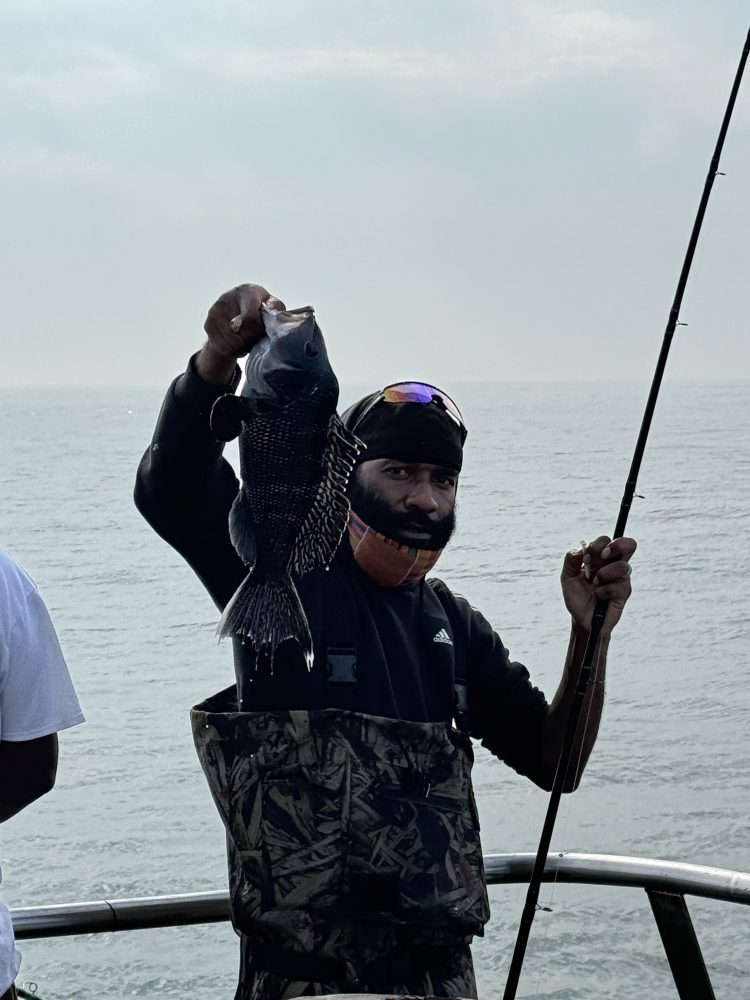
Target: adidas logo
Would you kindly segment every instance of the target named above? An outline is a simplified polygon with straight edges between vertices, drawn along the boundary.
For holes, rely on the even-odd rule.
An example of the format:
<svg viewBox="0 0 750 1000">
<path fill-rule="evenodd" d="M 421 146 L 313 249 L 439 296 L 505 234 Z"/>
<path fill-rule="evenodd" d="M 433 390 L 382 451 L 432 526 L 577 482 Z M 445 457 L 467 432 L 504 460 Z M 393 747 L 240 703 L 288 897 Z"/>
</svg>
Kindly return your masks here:
<svg viewBox="0 0 750 1000">
<path fill-rule="evenodd" d="M 453 645 L 452 641 L 446 630 L 443 628 L 437 632 L 433 638 L 433 642 L 442 643 Z"/>
</svg>

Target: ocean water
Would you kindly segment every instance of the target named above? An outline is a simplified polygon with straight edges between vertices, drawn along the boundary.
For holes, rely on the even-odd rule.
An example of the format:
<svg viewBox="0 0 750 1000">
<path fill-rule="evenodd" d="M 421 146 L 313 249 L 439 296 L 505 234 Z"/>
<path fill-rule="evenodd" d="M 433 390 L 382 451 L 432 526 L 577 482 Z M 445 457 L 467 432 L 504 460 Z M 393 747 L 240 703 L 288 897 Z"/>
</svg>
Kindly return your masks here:
<svg viewBox="0 0 750 1000">
<path fill-rule="evenodd" d="M 12 906 L 205 890 L 225 887 L 224 837 L 191 745 L 189 706 L 233 681 L 230 648 L 214 639 L 217 612 L 188 568 L 141 520 L 130 500 L 135 467 L 151 435 L 161 399 L 159 391 L 0 391 L 1 544 L 15 554 L 37 580 L 53 615 L 88 721 L 63 735 L 56 790 L 0 828 L 3 898 Z M 597 745 L 579 792 L 563 800 L 552 848 L 631 855 L 750 870 L 750 739 L 750 597 L 750 430 L 749 383 L 667 383 L 663 387 L 628 529 L 639 541 L 633 573 L 634 593 L 610 647 L 607 702 Z M 470 427 L 456 538 L 438 566 L 439 575 L 481 609 L 550 697 L 559 679 L 569 631 L 557 581 L 564 550 L 614 528 L 648 385 L 582 384 L 453 385 Z M 639 889 L 543 886 L 541 903 L 552 909 L 535 920 L 519 996 L 530 998 L 671 998 L 676 995 L 646 897 Z M 96 997 L 232 998 L 236 981 L 238 942 L 228 924 L 24 942 L 21 981 L 35 981 L 44 1000 Z M 535 851 L 548 796 L 479 749 L 475 775 L 485 852 Z M 718 998 L 741 998 L 750 994 L 750 908 L 691 899 L 690 908 Z M 524 895 L 523 886 L 491 888 L 492 921 L 474 949 L 481 997 L 501 995 Z M 348 386 L 344 403 L 360 394 Z"/>
</svg>

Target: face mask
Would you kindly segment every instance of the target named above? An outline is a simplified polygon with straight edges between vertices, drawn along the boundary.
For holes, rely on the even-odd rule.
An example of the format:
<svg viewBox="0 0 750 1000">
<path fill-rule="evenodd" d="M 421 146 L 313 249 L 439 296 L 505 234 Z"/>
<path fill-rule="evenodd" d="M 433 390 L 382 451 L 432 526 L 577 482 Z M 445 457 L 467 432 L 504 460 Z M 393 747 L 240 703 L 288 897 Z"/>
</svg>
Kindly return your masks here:
<svg viewBox="0 0 750 1000">
<path fill-rule="evenodd" d="M 355 561 L 361 570 L 377 584 L 381 586 L 394 587 L 414 582 L 424 577 L 438 561 L 443 549 L 421 549 L 399 543 L 372 529 L 352 510 L 349 517 L 348 530 L 349 538 Z"/>
<path fill-rule="evenodd" d="M 419 544 L 422 549 L 442 551 L 448 543 L 455 529 L 456 521 L 455 507 L 438 521 L 434 521 L 426 514 L 417 510 L 405 511 L 394 511 L 390 504 L 375 489 L 362 486 L 355 475 L 350 483 L 349 492 L 351 505 L 360 521 L 374 531 L 407 549 L 413 549 Z M 401 533 L 410 529 L 414 529 L 431 533 L 429 542 L 418 543 Z"/>
</svg>

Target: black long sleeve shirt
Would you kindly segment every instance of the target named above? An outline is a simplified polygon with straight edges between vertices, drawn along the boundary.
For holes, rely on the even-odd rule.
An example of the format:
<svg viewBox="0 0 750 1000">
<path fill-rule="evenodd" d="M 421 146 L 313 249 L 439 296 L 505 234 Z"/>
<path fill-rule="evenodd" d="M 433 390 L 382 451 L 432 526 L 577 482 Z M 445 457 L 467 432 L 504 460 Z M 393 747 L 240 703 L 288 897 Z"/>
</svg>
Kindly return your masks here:
<svg viewBox="0 0 750 1000">
<path fill-rule="evenodd" d="M 451 594 L 441 581 L 432 579 L 395 588 L 378 587 L 355 565 L 346 535 L 329 570 L 316 570 L 295 581 L 313 636 L 314 667 L 309 672 L 296 644 L 290 640 L 277 649 L 273 663 L 256 663 L 251 645 L 234 639 L 234 656 L 238 677 L 243 679 L 243 708 L 253 711 L 338 708 L 384 717 L 420 722 L 449 721 L 454 717 L 454 669 L 467 683 L 469 732 L 514 769 L 533 776 L 548 707 L 543 694 L 531 685 L 526 667 L 510 660 L 506 648 L 485 618 L 462 598 Z M 165 399 L 151 444 L 139 465 L 135 491 L 135 504 L 153 528 L 185 558 L 204 584 L 219 609 L 223 609 L 248 572 L 228 537 L 228 512 L 239 488 L 237 478 L 208 425 L 211 405 L 226 390 L 206 383 L 195 372 L 192 360 L 187 371 L 172 383 Z M 425 586 L 452 604 L 461 625 L 454 629 L 455 648 L 449 656 L 430 632 L 430 622 L 425 620 Z M 332 632 L 342 632 L 352 635 L 356 649 L 356 683 L 332 683 L 325 665 Z"/>
</svg>

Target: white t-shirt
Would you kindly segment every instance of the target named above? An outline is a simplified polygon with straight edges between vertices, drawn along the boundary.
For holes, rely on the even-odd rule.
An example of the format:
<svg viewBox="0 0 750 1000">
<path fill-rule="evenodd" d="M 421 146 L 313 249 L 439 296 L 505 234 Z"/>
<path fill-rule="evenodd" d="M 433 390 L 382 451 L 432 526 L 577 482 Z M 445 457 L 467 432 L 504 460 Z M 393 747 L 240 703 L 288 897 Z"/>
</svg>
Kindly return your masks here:
<svg viewBox="0 0 750 1000">
<path fill-rule="evenodd" d="M 18 742 L 39 738 L 79 724 L 84 718 L 50 617 L 33 581 L 7 553 L 0 549 L 0 740 Z M 18 973 L 21 957 L 15 946 L 10 915 L 6 907 L 0 902 L 0 996 L 8 989 Z"/>
<path fill-rule="evenodd" d="M 0 741 L 25 741 L 48 735 L 82 723 L 84 719 L 60 646 L 52 621 L 33 581 L 8 554 L 0 550 Z"/>
<path fill-rule="evenodd" d="M 4 904 L 0 901 L 0 995 L 6 992 L 17 977 L 21 962 L 21 956 L 15 947 L 10 913 Z"/>
</svg>

